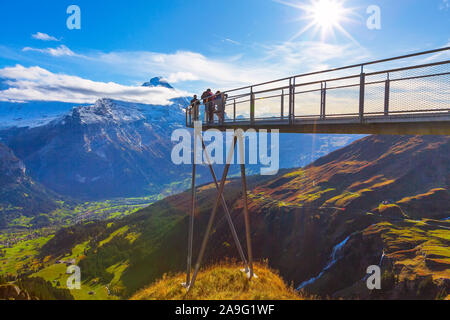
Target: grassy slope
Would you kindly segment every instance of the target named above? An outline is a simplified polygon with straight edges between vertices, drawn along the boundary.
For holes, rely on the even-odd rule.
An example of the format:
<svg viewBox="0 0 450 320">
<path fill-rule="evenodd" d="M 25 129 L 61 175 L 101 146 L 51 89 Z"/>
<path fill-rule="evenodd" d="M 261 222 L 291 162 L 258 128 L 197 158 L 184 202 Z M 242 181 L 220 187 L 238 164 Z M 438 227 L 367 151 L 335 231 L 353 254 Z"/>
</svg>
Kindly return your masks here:
<svg viewBox="0 0 450 320">
<path fill-rule="evenodd" d="M 382 223 L 373 227 L 382 233 L 383 240 L 385 243 L 387 256 L 393 260 L 397 269 L 401 270 L 399 274 L 401 280 L 406 279 L 411 280 L 418 276 L 432 276 L 434 280 L 443 279 L 450 279 L 450 222 L 436 221 L 425 219 L 421 221 L 415 221 L 407 220 L 403 222 L 394 224 L 388 223 Z"/>
<path fill-rule="evenodd" d="M 45 226 L 51 225 L 56 226 L 68 226 L 75 223 L 101 219 L 105 220 L 110 219 L 116 219 L 130 215 L 144 208 L 161 199 L 158 195 L 152 195 L 147 197 L 133 198 L 120 198 L 103 201 L 96 201 L 81 203 L 58 201 L 55 202 L 57 208 L 47 213 L 41 212 L 43 216 L 47 217 L 48 221 Z M 21 215 L 21 210 L 18 209 L 14 210 L 10 210 L 17 218 L 8 221 L 7 227 L 11 229 L 18 228 L 38 228 L 42 227 L 33 220 L 34 216 L 25 216 Z M 0 208 L 0 214 L 3 214 L 1 206 Z M 35 215 L 40 216 L 37 212 Z"/>
<path fill-rule="evenodd" d="M 265 266 L 257 264 L 254 269 L 257 277 L 249 281 L 246 275 L 240 271 L 241 266 L 230 264 L 223 264 L 214 266 L 200 272 L 195 285 L 191 292 L 186 293 L 186 289 L 181 286 L 181 283 L 185 281 L 185 274 L 179 274 L 172 276 L 165 275 L 162 279 L 147 288 L 140 291 L 131 298 L 133 300 L 301 300 L 302 298 L 291 288 L 287 286 L 277 273 Z"/>
<path fill-rule="evenodd" d="M 108 291 L 105 285 L 100 283 L 97 279 L 92 279 L 87 281 L 83 281 L 83 273 L 81 269 L 82 275 L 82 282 L 80 290 L 72 290 L 70 291 L 76 300 L 113 300 L 118 298 L 112 295 L 108 295 Z M 33 274 L 32 277 L 39 277 L 51 282 L 55 287 L 62 288 L 67 288 L 66 283 L 70 275 L 66 275 L 67 266 L 64 264 L 57 264 L 52 261 L 49 264 L 39 271 Z M 67 254 L 63 257 L 60 258 L 65 261 L 75 259 L 77 266 L 84 257 L 84 251 L 89 249 L 89 242 L 87 241 L 74 247 L 71 254 Z"/>
<path fill-rule="evenodd" d="M 22 241 L 10 248 L 0 248 L 3 254 L 0 257 L 0 275 L 12 274 L 16 274 L 19 272 L 24 272 L 34 270 L 38 267 L 40 263 L 36 257 L 38 254 L 41 247 L 53 237 L 51 236 L 46 236 L 26 241 Z"/>
<path fill-rule="evenodd" d="M 286 175 L 281 173 L 279 177 L 253 191 L 250 203 L 255 241 L 256 255 L 264 258 L 279 252 L 270 259 L 287 279 L 294 279 L 298 274 L 288 275 L 292 268 L 299 274 L 314 276 L 327 262 L 333 246 L 342 240 L 351 232 L 363 230 L 370 225 L 384 220 L 383 215 L 367 214 L 371 210 L 379 209 L 382 201 L 387 199 L 397 203 L 410 216 L 424 217 L 430 214 L 413 201 L 420 198 L 420 204 L 431 195 L 435 194 L 446 181 L 441 172 L 438 179 L 425 172 L 419 176 L 427 183 L 419 190 L 411 189 L 417 185 L 414 173 L 425 171 L 423 167 L 405 169 L 407 164 L 428 163 L 429 156 L 422 156 L 418 159 L 410 159 L 410 151 L 403 154 L 399 148 L 405 141 L 399 140 L 387 155 L 373 155 L 371 159 L 348 160 L 366 153 L 356 150 L 341 151 L 329 156 L 329 161 L 322 160 L 303 170 L 295 170 Z M 109 229 L 91 240 L 90 249 L 82 265 L 84 274 L 91 274 L 90 281 L 100 269 L 107 270 L 111 275 L 104 284 L 108 283 L 126 296 L 151 283 L 168 271 L 181 271 L 185 264 L 184 254 L 169 254 L 175 252 L 185 252 L 185 247 L 189 194 L 181 194 L 156 204 L 136 214 L 111 224 Z M 214 189 L 210 186 L 201 188 L 198 195 L 199 213 L 198 230 L 204 230 L 206 217 L 212 204 Z M 226 242 L 231 243 L 230 239 L 223 237 L 223 227 L 218 227 L 208 256 L 224 256 L 225 250 L 221 247 Z M 240 214 L 239 195 L 239 184 L 230 193 L 227 185 L 227 198 L 234 207 L 234 214 Z M 406 145 L 410 148 L 416 146 L 413 153 L 415 157 L 429 149 L 426 142 L 412 138 Z M 447 216 L 438 200 L 443 198 L 439 196 L 432 201 L 435 205 L 432 216 Z M 299 270 L 305 265 L 297 262 L 307 260 L 311 270 Z M 375 247 L 376 264 L 383 248 Z M 447 153 L 434 150 L 442 144 L 434 144 L 433 155 Z M 448 248 L 448 241 L 438 243 L 438 247 Z M 262 237 L 268 230 L 270 237 Z M 298 208 L 310 208 L 303 211 Z"/>
</svg>

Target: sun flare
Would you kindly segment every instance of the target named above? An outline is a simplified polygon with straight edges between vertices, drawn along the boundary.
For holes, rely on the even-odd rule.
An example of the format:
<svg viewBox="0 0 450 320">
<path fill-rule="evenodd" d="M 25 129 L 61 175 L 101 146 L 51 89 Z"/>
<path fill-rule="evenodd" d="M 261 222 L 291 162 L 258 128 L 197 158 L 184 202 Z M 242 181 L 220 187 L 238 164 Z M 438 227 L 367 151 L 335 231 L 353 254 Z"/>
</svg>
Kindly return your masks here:
<svg viewBox="0 0 450 320">
<path fill-rule="evenodd" d="M 337 2 L 330 0 L 320 0 L 313 4 L 311 8 L 311 14 L 313 18 L 315 23 L 322 28 L 328 29 L 339 24 L 343 18 L 345 13 L 343 8 L 341 4 Z"/>
<path fill-rule="evenodd" d="M 294 40 L 310 30 L 315 34 L 320 33 L 322 41 L 331 36 L 335 36 L 336 30 L 353 41 L 355 41 L 351 35 L 344 29 L 343 24 L 345 22 L 350 21 L 349 16 L 353 13 L 352 9 L 343 7 L 345 0 L 310 0 L 309 4 L 286 2 L 282 0 L 277 1 L 281 3 L 301 10 L 302 14 L 299 20 L 305 20 L 309 23 L 299 31 L 291 40 Z"/>
</svg>

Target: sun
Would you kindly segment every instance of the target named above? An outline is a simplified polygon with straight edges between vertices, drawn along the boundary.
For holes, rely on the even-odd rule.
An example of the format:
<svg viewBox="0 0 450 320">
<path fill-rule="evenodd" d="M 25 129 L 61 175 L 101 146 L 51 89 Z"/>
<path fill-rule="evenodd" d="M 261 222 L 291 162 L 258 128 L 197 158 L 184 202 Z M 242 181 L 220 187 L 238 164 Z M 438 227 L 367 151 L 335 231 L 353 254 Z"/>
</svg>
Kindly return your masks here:
<svg viewBox="0 0 450 320">
<path fill-rule="evenodd" d="M 319 26 L 323 29 L 329 29 L 336 26 L 340 24 L 341 21 L 344 17 L 345 12 L 342 6 L 342 4 L 335 1 L 329 0 L 320 0 L 315 2 L 310 9 L 310 13 L 312 17 L 315 24 Z"/>
<path fill-rule="evenodd" d="M 330 36 L 335 36 L 336 32 L 339 32 L 351 40 L 356 42 L 349 32 L 347 32 L 342 24 L 350 20 L 349 16 L 353 14 L 353 9 L 349 8 L 345 8 L 344 4 L 345 0 L 310 0 L 309 4 L 285 2 L 284 0 L 275 0 L 278 2 L 288 6 L 293 7 L 302 11 L 302 14 L 299 19 L 308 21 L 308 24 L 301 29 L 298 33 L 291 38 L 291 41 L 299 37 L 308 31 L 312 31 L 315 34 L 320 33 L 322 41 L 326 40 Z"/>
</svg>

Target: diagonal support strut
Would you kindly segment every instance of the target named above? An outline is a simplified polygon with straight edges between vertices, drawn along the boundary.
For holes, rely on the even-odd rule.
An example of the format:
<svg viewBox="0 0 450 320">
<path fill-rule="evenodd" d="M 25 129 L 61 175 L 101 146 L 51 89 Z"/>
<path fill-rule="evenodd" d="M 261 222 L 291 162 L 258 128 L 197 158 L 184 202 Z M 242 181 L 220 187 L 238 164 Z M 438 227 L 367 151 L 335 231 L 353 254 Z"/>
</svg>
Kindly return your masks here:
<svg viewBox="0 0 450 320">
<path fill-rule="evenodd" d="M 241 258 L 244 264 L 245 268 L 245 272 L 248 273 L 249 271 L 249 266 L 244 254 L 243 250 L 236 231 L 232 218 L 223 193 L 222 192 L 221 198 L 222 202 L 222 206 L 225 212 L 226 217 L 234 240 L 238 251 Z M 219 184 L 213 167 L 208 154 L 206 151 L 206 147 L 204 142 L 202 138 L 202 145 L 207 162 L 216 187 L 217 191 L 219 191 Z"/>
<path fill-rule="evenodd" d="M 183 285 L 187 288 L 188 292 L 194 287 L 206 249 L 207 244 L 209 240 L 216 215 L 220 204 L 223 206 L 228 223 L 239 253 L 244 263 L 245 267 L 244 271 L 250 280 L 255 277 L 253 267 L 253 257 L 251 240 L 250 221 L 248 207 L 247 185 L 245 167 L 244 135 L 240 132 L 233 137 L 233 142 L 228 155 L 222 178 L 219 184 L 203 140 L 201 136 L 200 137 L 207 161 L 217 189 L 217 195 L 212 213 L 209 219 L 206 231 L 202 243 L 193 274 L 190 279 L 191 264 L 188 265 L 187 283 Z M 238 141 L 239 143 L 241 170 L 242 188 L 244 207 L 244 216 L 248 255 L 249 261 L 247 262 L 229 211 L 225 198 L 223 194 L 228 174 Z M 192 191 L 192 210 L 189 239 L 190 239 L 188 259 L 188 263 L 192 262 L 193 219 L 193 214 L 195 211 L 195 178 L 194 176 Z M 195 169 L 193 169 L 193 177 L 195 173 Z"/>
<path fill-rule="evenodd" d="M 206 232 L 204 236 L 195 268 L 194 273 L 188 287 L 188 293 L 195 284 L 196 279 L 203 259 L 207 244 L 209 240 L 215 217 L 217 213 L 221 198 L 224 190 L 226 179 L 227 178 L 237 140 L 237 137 L 234 137 L 232 147 L 230 151 L 220 184 L 217 196 L 215 202 L 214 207 L 207 226 Z"/>
</svg>

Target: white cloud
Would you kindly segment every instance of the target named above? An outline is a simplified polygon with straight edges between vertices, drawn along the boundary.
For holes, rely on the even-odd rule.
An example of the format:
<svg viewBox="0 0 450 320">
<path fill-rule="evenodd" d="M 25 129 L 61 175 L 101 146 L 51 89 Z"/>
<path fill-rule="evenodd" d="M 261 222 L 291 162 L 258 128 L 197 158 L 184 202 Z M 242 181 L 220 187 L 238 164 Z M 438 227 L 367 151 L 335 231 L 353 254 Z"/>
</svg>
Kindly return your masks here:
<svg viewBox="0 0 450 320">
<path fill-rule="evenodd" d="M 161 105 L 167 105 L 171 104 L 170 99 L 181 97 L 189 95 L 189 93 L 162 87 L 151 88 L 145 87 L 126 86 L 111 82 L 108 83 L 91 81 L 80 77 L 63 74 L 56 74 L 39 67 L 24 67 L 19 64 L 14 67 L 7 67 L 0 70 L 0 78 L 6 79 L 5 83 L 9 88 L 0 92 L 0 101 L 16 102 L 33 101 L 53 101 L 75 103 L 92 103 L 101 98 L 108 98 L 138 103 Z"/>
<path fill-rule="evenodd" d="M 56 38 L 45 33 L 37 32 L 37 33 L 32 35 L 32 38 L 39 40 L 46 41 L 60 41 L 60 40 Z"/>
<path fill-rule="evenodd" d="M 430 56 L 426 56 L 425 58 L 421 59 L 419 59 L 420 63 L 424 63 L 435 62 L 438 60 L 442 60 L 442 61 L 450 58 L 450 50 L 445 50 L 447 51 L 442 51 L 434 54 Z M 448 42 L 441 48 L 446 48 L 450 47 L 450 42 Z"/>
<path fill-rule="evenodd" d="M 279 68 L 291 74 L 299 74 L 303 72 L 316 71 L 322 70 L 325 68 L 342 66 L 351 64 L 364 62 L 364 60 L 369 59 L 370 55 L 366 49 L 358 45 L 352 43 L 344 44 L 329 44 L 317 41 L 289 41 L 264 47 L 266 54 L 265 60 L 274 64 Z"/>
<path fill-rule="evenodd" d="M 442 0 L 442 2 L 440 6 L 441 11 L 442 10 L 446 10 L 450 9 L 450 1 L 448 0 Z"/>
<path fill-rule="evenodd" d="M 174 83 L 186 81 L 192 81 L 201 80 L 193 74 L 189 72 L 177 72 L 175 73 L 171 73 L 166 80 L 166 81 L 170 83 Z"/>
<path fill-rule="evenodd" d="M 107 77 L 114 77 L 128 80 L 133 83 L 142 81 L 150 76 L 161 76 L 169 82 L 175 84 L 182 82 L 191 82 L 186 84 L 176 85 L 198 91 L 208 87 L 215 87 L 221 90 L 225 90 L 308 72 L 321 70 L 330 66 L 338 66 L 361 62 L 369 57 L 368 52 L 363 48 L 353 43 L 343 44 L 327 44 L 317 41 L 276 42 L 269 45 L 253 45 L 249 48 L 255 52 L 252 56 L 238 54 L 226 57 L 209 57 L 199 53 L 190 51 L 179 51 L 172 53 L 165 53 L 145 51 L 125 51 L 105 52 L 93 51 L 81 54 L 76 53 L 64 46 L 44 49 L 24 48 L 23 51 L 37 52 L 61 58 L 68 57 L 72 59 L 67 64 L 73 63 L 86 69 L 91 69 Z"/>
<path fill-rule="evenodd" d="M 199 53 L 187 51 L 180 51 L 173 53 L 141 52 L 123 52 L 97 53 L 88 57 L 98 66 L 103 65 L 114 66 L 114 71 L 122 75 L 146 77 L 150 74 L 160 75 L 172 83 L 197 80 L 209 85 L 224 89 L 247 85 L 307 72 L 320 70 L 331 65 L 341 65 L 343 60 L 347 64 L 361 62 L 369 57 L 368 51 L 354 44 L 340 45 L 330 45 L 312 41 L 310 42 L 289 42 L 255 47 L 256 55 L 251 58 L 241 55 L 218 58 L 208 57 Z"/>
<path fill-rule="evenodd" d="M 241 45 L 241 43 L 237 41 L 233 40 L 229 38 L 225 38 L 227 39 L 223 39 L 222 42 L 225 42 L 230 43 L 236 45 Z"/>
<path fill-rule="evenodd" d="M 183 81 L 201 80 L 208 83 L 219 84 L 222 86 L 231 86 L 237 84 L 248 83 L 263 76 L 262 71 L 249 66 L 245 67 L 236 64 L 225 59 L 218 59 L 208 58 L 201 54 L 187 51 L 180 51 L 170 54 L 143 51 L 141 52 L 120 52 L 102 53 L 97 56 L 92 57 L 97 63 L 115 66 L 114 67 L 116 71 L 145 77 L 149 74 L 161 75 L 172 83 Z M 261 72 L 261 74 L 255 73 Z"/>
<path fill-rule="evenodd" d="M 77 56 L 81 57 L 82 56 L 76 54 L 66 46 L 64 45 L 60 45 L 59 47 L 55 48 L 50 48 L 40 49 L 36 48 L 28 47 L 23 48 L 22 51 L 27 52 L 32 51 L 41 53 L 48 54 L 55 57 L 69 56 L 74 57 L 72 56 Z"/>
</svg>

